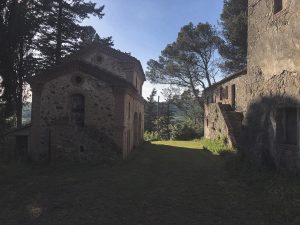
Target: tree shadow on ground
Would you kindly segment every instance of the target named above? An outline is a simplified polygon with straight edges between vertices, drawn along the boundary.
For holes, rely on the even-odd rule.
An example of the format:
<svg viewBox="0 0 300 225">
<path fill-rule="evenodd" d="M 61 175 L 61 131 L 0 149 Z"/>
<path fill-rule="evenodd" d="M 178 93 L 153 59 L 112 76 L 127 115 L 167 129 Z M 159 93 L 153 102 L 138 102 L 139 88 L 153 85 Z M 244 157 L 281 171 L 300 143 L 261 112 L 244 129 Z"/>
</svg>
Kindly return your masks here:
<svg viewBox="0 0 300 225">
<path fill-rule="evenodd" d="M 63 225 L 67 224 L 78 225 L 86 224 L 159 225 L 180 225 L 185 224 L 194 225 L 198 224 L 207 225 L 225 224 L 238 225 L 281 224 L 297 225 L 300 220 L 297 206 L 300 194 L 296 189 L 287 190 L 283 184 L 289 180 L 277 181 L 274 177 L 274 172 L 260 171 L 260 177 L 247 166 L 233 166 L 236 162 L 234 153 L 227 153 L 220 155 L 215 155 L 207 150 L 195 149 L 162 145 L 145 144 L 128 160 L 120 164 L 112 166 L 77 164 L 51 165 L 47 167 L 36 168 L 27 168 L 20 174 L 21 168 L 12 172 L 6 171 L 0 179 L 0 224 L 54 224 Z M 296 188 L 298 183 L 289 181 L 290 187 Z M 240 169 L 249 176 L 241 174 L 235 169 Z"/>
</svg>

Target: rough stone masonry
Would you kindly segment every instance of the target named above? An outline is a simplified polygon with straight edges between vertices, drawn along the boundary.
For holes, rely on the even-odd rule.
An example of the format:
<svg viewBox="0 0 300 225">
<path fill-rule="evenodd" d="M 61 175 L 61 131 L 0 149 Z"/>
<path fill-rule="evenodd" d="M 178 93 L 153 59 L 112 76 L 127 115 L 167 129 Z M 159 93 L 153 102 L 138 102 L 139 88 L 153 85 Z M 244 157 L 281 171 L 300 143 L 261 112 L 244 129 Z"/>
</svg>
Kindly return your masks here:
<svg viewBox="0 0 300 225">
<path fill-rule="evenodd" d="M 298 169 L 300 165 L 300 155 L 299 151 L 300 139 L 300 112 L 299 108 L 300 92 L 300 2 L 296 0 L 249 0 L 248 25 L 248 48 L 247 69 L 238 73 L 231 75 L 203 91 L 206 99 L 205 110 L 205 138 L 220 138 L 227 141 L 232 146 L 238 148 L 241 154 L 259 163 L 269 164 L 278 167 L 282 166 L 291 169 Z"/>
<path fill-rule="evenodd" d="M 143 141 L 144 121 L 144 100 L 142 96 L 142 87 L 145 80 L 145 76 L 140 62 L 134 57 L 103 45 L 95 44 L 85 48 L 65 59 L 62 64 L 33 77 L 28 80 L 32 90 L 32 114 L 31 125 L 21 132 L 15 131 L 9 133 L 1 139 L 4 143 L 2 151 L 6 158 L 13 158 L 30 159 L 34 161 L 54 161 L 58 160 L 81 161 L 104 161 L 124 158 Z"/>
</svg>

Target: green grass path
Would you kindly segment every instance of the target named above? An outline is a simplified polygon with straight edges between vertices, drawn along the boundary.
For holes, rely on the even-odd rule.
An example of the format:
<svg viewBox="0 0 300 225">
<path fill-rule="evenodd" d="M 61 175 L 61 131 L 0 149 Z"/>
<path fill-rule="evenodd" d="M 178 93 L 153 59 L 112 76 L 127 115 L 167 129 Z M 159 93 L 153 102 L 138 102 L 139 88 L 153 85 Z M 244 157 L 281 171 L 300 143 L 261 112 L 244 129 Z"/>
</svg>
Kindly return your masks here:
<svg viewBox="0 0 300 225">
<path fill-rule="evenodd" d="M 298 178 L 265 170 L 254 169 L 243 163 L 238 163 L 233 154 L 213 154 L 207 150 L 203 150 L 199 142 L 155 142 L 151 144 L 146 144 L 128 160 L 117 165 L 109 166 L 79 164 L 67 165 L 51 165 L 46 167 L 0 166 L 0 225 L 22 224 L 84 225 L 179 225 L 300 225 L 300 185 Z"/>
</svg>

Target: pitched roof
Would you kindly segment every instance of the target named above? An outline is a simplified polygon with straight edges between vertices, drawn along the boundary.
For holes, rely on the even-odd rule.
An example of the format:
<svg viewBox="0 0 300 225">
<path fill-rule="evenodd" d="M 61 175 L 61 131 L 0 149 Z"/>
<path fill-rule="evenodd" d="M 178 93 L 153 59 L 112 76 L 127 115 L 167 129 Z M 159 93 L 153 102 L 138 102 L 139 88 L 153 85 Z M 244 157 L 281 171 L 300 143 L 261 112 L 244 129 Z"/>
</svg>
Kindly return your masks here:
<svg viewBox="0 0 300 225">
<path fill-rule="evenodd" d="M 204 91 L 209 90 L 216 87 L 229 81 L 240 76 L 248 74 L 247 73 L 247 69 L 243 69 L 245 70 L 242 70 L 238 72 L 232 74 L 219 81 L 204 89 Z"/>
<path fill-rule="evenodd" d="M 46 70 L 40 74 L 29 78 L 26 80 L 29 84 L 40 83 L 42 84 L 47 82 L 59 76 L 61 76 L 62 72 L 66 73 L 70 73 L 76 71 L 80 72 L 80 71 L 88 74 L 100 79 L 109 83 L 115 83 L 122 84 L 122 83 L 133 86 L 134 87 L 135 86 L 128 81 L 120 77 L 109 71 L 79 60 L 72 60 L 72 61 L 61 64 L 50 69 Z"/>
<path fill-rule="evenodd" d="M 132 56 L 128 53 L 125 53 L 121 51 L 105 45 L 97 43 L 96 43 L 84 47 L 78 51 L 68 56 L 63 60 L 66 61 L 67 61 L 75 59 L 83 55 L 93 51 L 98 51 L 111 56 L 121 61 L 123 64 L 126 63 L 130 65 L 136 66 L 137 69 L 140 70 L 141 73 L 145 82 L 145 79 L 146 81 L 144 72 L 140 61 L 136 58 Z"/>
</svg>

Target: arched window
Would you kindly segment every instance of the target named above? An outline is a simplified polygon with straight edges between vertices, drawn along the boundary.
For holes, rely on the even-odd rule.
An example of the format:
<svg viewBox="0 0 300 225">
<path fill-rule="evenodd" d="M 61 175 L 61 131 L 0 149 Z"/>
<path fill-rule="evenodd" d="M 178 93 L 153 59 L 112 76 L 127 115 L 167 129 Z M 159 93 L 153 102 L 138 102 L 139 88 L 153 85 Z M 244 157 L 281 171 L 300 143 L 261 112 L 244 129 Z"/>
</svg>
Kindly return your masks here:
<svg viewBox="0 0 300 225">
<path fill-rule="evenodd" d="M 84 126 L 85 112 L 85 100 L 84 96 L 79 94 L 76 94 L 71 96 L 71 122 L 75 125 L 82 127 Z"/>
</svg>

